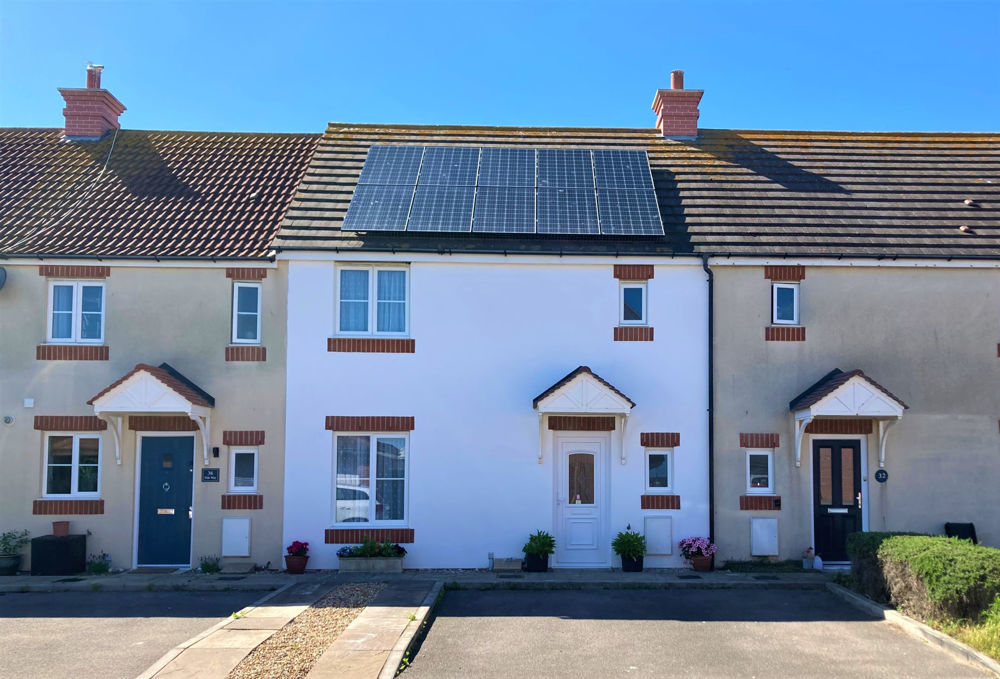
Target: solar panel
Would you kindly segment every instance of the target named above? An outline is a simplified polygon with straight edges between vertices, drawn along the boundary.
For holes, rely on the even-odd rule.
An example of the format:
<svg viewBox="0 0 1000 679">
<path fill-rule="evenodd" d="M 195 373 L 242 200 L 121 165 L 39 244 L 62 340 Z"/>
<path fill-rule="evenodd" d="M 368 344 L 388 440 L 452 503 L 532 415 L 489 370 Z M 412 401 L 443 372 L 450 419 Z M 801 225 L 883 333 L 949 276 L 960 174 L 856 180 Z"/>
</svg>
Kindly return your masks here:
<svg viewBox="0 0 1000 679">
<path fill-rule="evenodd" d="M 413 194 L 413 186 L 358 185 L 348 208 L 342 228 L 349 231 L 390 230 L 404 230 Z"/>
<path fill-rule="evenodd" d="M 553 188 L 538 188 L 537 193 L 537 233 L 554 234 L 587 234 L 598 235 L 600 232 L 597 215 L 597 208 L 593 189 Z"/>
<path fill-rule="evenodd" d="M 590 151 L 585 149 L 537 149 L 537 186 L 548 188 L 560 187 L 565 188 L 594 188 L 593 168 Z"/>
<path fill-rule="evenodd" d="M 471 230 L 471 225 L 475 188 L 471 186 L 418 186 L 415 193 L 407 230 L 412 231 L 428 231 L 467 232 Z"/>
<path fill-rule="evenodd" d="M 606 235 L 663 235 L 663 229 L 658 210 L 655 194 L 652 190 L 599 189 L 597 198 L 601 222 L 601 232 Z"/>
<path fill-rule="evenodd" d="M 478 186 L 535 187 L 535 149 L 489 148 L 482 148 L 478 182 Z"/>
<path fill-rule="evenodd" d="M 535 233 L 535 189 L 524 187 L 481 187 L 477 188 L 472 232 L 505 233 Z"/>
<path fill-rule="evenodd" d="M 598 188 L 637 189 L 653 189 L 646 151 L 636 150 L 608 149 L 593 150 L 593 157 L 596 183 Z"/>
<path fill-rule="evenodd" d="M 479 148 L 453 147 L 426 147 L 418 181 L 419 185 L 468 186 L 475 186 L 478 168 L 479 156 Z"/>
<path fill-rule="evenodd" d="M 416 181 L 424 148 L 419 146 L 393 146 L 373 145 L 369 149 L 358 183 L 363 184 L 405 185 L 412 186 Z"/>
</svg>

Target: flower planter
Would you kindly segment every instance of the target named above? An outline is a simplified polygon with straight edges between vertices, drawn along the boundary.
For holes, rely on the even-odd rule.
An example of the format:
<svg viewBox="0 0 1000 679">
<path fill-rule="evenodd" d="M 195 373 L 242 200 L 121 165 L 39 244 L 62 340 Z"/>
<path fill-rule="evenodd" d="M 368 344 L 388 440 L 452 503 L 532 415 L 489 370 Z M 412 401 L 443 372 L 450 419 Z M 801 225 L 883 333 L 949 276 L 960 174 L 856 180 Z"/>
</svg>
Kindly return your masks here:
<svg viewBox="0 0 1000 679">
<path fill-rule="evenodd" d="M 693 556 L 689 559 L 694 570 L 700 572 L 707 572 L 713 569 L 713 556 Z"/>
<path fill-rule="evenodd" d="M 528 572 L 548 572 L 548 554 L 525 554 L 525 570 Z"/>
<path fill-rule="evenodd" d="M 303 574 L 309 557 L 305 556 L 286 555 L 285 557 L 286 571 L 290 574 Z"/>
<path fill-rule="evenodd" d="M 622 572 L 643 572 L 643 565 L 644 557 L 641 556 L 634 559 L 624 555 L 621 556 L 622 566 Z"/>
<path fill-rule="evenodd" d="M 340 572 L 360 572 L 383 573 L 401 573 L 402 569 L 403 557 L 339 557 L 339 568 Z"/>
<path fill-rule="evenodd" d="M 58 537 L 65 537 L 69 535 L 70 521 L 52 521 L 52 535 Z"/>
<path fill-rule="evenodd" d="M 21 555 L 19 554 L 4 554 L 0 556 L 0 576 L 9 576 L 16 575 L 20 567 Z"/>
</svg>

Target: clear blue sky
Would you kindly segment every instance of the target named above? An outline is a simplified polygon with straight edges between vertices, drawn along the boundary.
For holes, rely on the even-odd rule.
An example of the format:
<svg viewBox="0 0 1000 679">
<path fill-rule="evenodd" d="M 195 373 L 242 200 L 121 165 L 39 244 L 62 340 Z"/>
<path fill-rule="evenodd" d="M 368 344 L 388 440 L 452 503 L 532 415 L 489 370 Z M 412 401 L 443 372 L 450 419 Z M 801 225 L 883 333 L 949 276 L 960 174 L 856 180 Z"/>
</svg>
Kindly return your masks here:
<svg viewBox="0 0 1000 679">
<path fill-rule="evenodd" d="M 87 60 L 106 65 L 103 84 L 129 108 L 120 120 L 125 128 L 255 131 L 323 131 L 326 121 L 652 127 L 655 121 L 650 106 L 656 88 L 669 86 L 669 71 L 683 68 L 688 88 L 703 89 L 702 128 L 1000 131 L 1000 0 L 738 1 L 584 2 L 293 2 L 65 2 L 0 0 L 0 126 L 62 127 L 60 86 L 83 87 Z"/>
</svg>

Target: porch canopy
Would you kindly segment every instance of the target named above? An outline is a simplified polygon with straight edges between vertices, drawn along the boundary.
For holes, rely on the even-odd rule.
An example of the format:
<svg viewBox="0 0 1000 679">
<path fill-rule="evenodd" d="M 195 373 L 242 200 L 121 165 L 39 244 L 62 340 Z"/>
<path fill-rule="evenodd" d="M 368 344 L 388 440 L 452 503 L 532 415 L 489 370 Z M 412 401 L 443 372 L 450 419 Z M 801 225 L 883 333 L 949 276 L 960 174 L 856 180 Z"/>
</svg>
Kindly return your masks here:
<svg viewBox="0 0 1000 679">
<path fill-rule="evenodd" d="M 884 467 L 886 438 L 889 428 L 899 420 L 908 406 L 887 389 L 869 377 L 861 370 L 844 371 L 834 369 L 790 402 L 789 406 L 792 411 L 795 435 L 795 463 L 797 467 L 801 465 L 801 443 L 807 427 L 816 419 L 861 419 L 872 420 L 877 423 L 879 467 Z"/>
<path fill-rule="evenodd" d="M 210 414 L 215 404 L 215 399 L 168 364 L 163 363 L 158 366 L 139 364 L 121 378 L 107 387 L 87 402 L 94 407 L 95 415 L 108 423 L 114 437 L 116 462 L 121 465 L 121 449 L 122 423 L 125 416 L 132 414 L 153 414 L 157 415 L 176 414 L 185 415 L 195 422 L 202 436 L 204 463 L 209 464 Z"/>
<path fill-rule="evenodd" d="M 547 433 L 546 418 L 555 415 L 583 416 L 590 415 L 614 416 L 615 429 L 619 432 L 620 440 L 621 462 L 625 465 L 626 457 L 624 441 L 626 424 L 631 410 L 636 404 L 627 396 L 611 384 L 592 371 L 588 366 L 579 366 L 533 399 L 533 409 L 537 412 L 539 419 L 539 447 L 538 464 L 542 463 Z"/>
</svg>

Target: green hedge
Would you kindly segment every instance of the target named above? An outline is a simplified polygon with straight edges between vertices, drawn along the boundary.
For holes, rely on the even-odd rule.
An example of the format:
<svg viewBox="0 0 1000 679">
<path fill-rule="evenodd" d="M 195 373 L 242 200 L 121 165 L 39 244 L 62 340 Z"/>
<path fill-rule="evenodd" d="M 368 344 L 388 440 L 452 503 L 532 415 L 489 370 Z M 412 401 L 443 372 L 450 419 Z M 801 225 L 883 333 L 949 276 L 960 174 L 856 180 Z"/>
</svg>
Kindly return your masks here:
<svg viewBox="0 0 1000 679">
<path fill-rule="evenodd" d="M 855 582 L 861 591 L 876 600 L 893 604 L 920 617 L 931 619 L 968 619 L 977 622 L 1000 593 L 1000 550 L 973 544 L 969 541 L 952 538 L 904 533 L 855 533 L 848 537 L 847 546 Z"/>
</svg>

